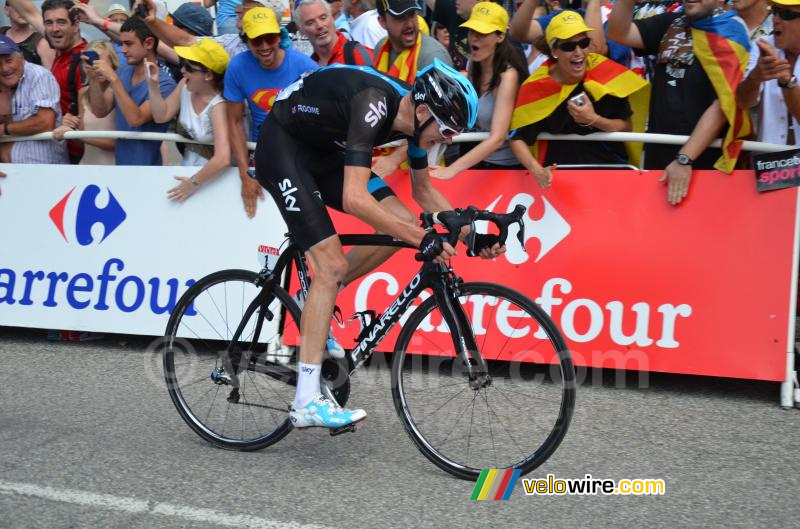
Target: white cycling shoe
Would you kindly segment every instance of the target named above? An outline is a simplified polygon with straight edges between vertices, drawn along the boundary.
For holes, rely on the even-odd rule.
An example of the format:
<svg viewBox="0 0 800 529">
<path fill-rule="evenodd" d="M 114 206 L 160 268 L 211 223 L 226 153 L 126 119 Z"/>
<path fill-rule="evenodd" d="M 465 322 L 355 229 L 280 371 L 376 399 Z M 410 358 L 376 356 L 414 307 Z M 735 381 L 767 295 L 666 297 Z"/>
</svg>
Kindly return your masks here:
<svg viewBox="0 0 800 529">
<path fill-rule="evenodd" d="M 361 409 L 352 410 L 339 407 L 336 403 L 319 394 L 312 401 L 303 408 L 297 409 L 291 406 L 289 412 L 289 417 L 292 423 L 295 428 L 321 427 L 330 428 L 340 428 L 360 422 L 366 418 L 366 412 Z"/>
</svg>

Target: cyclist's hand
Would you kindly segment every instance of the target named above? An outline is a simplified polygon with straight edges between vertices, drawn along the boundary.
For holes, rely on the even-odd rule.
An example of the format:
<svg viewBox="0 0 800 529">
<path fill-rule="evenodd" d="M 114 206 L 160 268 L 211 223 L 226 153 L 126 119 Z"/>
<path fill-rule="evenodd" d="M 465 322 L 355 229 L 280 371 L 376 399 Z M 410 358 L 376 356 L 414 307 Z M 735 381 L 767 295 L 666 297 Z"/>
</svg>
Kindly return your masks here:
<svg viewBox="0 0 800 529">
<path fill-rule="evenodd" d="M 248 218 L 253 218 L 255 215 L 257 207 L 257 200 L 265 198 L 263 189 L 257 180 L 249 177 L 242 179 L 242 190 L 241 192 L 245 210 Z"/>
<path fill-rule="evenodd" d="M 500 242 L 499 236 L 492 234 L 484 234 L 476 233 L 475 238 L 474 249 L 476 253 L 470 253 L 471 257 L 477 255 L 484 259 L 492 259 L 497 257 L 506 251 L 505 245 L 501 245 Z"/>
<path fill-rule="evenodd" d="M 419 246 L 423 259 L 437 263 L 443 263 L 456 254 L 456 250 L 440 234 L 432 230 L 426 232 L 421 241 Z"/>
</svg>

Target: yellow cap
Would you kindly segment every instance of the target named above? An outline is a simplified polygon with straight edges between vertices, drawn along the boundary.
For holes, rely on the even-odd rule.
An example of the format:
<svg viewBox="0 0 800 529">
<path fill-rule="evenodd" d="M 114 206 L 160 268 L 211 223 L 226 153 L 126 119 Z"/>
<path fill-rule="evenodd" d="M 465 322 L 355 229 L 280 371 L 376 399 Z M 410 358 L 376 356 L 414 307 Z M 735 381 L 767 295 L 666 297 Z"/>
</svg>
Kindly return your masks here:
<svg viewBox="0 0 800 529">
<path fill-rule="evenodd" d="M 267 34 L 280 34 L 280 28 L 275 14 L 273 10 L 265 7 L 256 7 L 247 11 L 243 17 L 242 22 L 242 28 L 247 37 L 251 39 Z"/>
<path fill-rule="evenodd" d="M 418 21 L 418 25 L 420 32 L 421 32 L 425 35 L 431 36 L 430 35 L 430 29 L 427 23 L 424 18 L 419 15 L 417 15 Z"/>
<path fill-rule="evenodd" d="M 204 38 L 189 46 L 175 46 L 174 51 L 180 57 L 201 64 L 213 72 L 220 74 L 224 73 L 226 69 L 230 59 L 226 51 L 220 44 L 209 38 Z"/>
<path fill-rule="evenodd" d="M 582 16 L 575 11 L 565 10 L 552 18 L 546 29 L 545 36 L 547 43 L 552 47 L 555 40 L 565 40 L 584 32 L 594 30 L 586 25 Z"/>
<path fill-rule="evenodd" d="M 769 0 L 769 3 L 790 7 L 795 6 L 800 6 L 800 0 Z"/>
<path fill-rule="evenodd" d="M 465 27 L 473 30 L 481 34 L 489 34 L 497 31 L 505 33 L 508 27 L 509 17 L 507 10 L 500 5 L 493 2 L 479 2 L 474 5 L 471 11 L 470 18 L 459 27 Z"/>
</svg>

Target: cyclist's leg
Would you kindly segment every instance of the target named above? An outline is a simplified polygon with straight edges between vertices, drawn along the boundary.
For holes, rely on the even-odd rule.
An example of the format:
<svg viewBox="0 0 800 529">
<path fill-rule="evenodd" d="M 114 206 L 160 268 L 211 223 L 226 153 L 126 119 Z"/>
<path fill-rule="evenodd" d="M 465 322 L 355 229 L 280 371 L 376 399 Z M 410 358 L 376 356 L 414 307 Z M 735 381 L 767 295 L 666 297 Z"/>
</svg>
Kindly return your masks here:
<svg viewBox="0 0 800 529">
<path fill-rule="evenodd" d="M 339 241 L 312 172 L 313 167 L 304 161 L 315 159 L 320 154 L 311 151 L 290 135 L 275 121 L 268 118 L 263 125 L 256 154 L 256 171 L 258 180 L 271 194 L 297 244 L 306 252 L 314 271 L 314 279 L 301 316 L 301 340 L 297 391 L 290 417 L 297 427 L 317 426 L 338 427 L 363 419 L 365 415 L 362 410 L 343 410 L 321 397 L 319 381 L 323 352 L 338 286 L 346 274 L 347 264 Z"/>
</svg>

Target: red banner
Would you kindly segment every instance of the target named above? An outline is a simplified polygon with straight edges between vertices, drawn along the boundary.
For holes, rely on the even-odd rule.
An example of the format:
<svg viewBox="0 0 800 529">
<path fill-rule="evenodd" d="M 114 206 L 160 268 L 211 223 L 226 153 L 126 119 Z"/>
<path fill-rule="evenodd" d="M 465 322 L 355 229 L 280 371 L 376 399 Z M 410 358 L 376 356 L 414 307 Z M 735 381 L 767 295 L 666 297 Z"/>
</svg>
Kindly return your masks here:
<svg viewBox="0 0 800 529">
<path fill-rule="evenodd" d="M 527 206 L 525 253 L 512 233 L 506 254 L 493 262 L 467 257 L 462 245 L 453 267 L 466 281 L 496 281 L 527 294 L 550 314 L 566 338 L 577 365 L 597 367 L 783 381 L 788 339 L 798 202 L 797 189 L 757 194 L 752 171 L 739 171 L 729 175 L 714 171 L 695 171 L 688 198 L 675 208 L 667 203 L 665 186 L 657 181 L 662 172 L 558 170 L 551 188 L 543 191 L 526 171 L 469 171 L 452 180 L 434 182 L 456 207 L 471 205 L 500 212 L 511 211 L 518 203 Z M 350 285 L 336 300 L 345 315 L 369 308 L 382 311 L 392 302 L 418 269 L 411 250 L 401 250 L 389 262 Z M 339 233 L 363 233 L 372 231 L 350 216 L 333 214 Z M 387 180 L 406 204 L 412 204 L 408 176 L 399 172 Z M 349 347 L 359 327 L 353 322 L 336 334 L 345 347 Z M 488 334 L 503 334 L 503 319 L 483 322 Z M 399 325 L 379 348 L 391 351 Z"/>
</svg>

